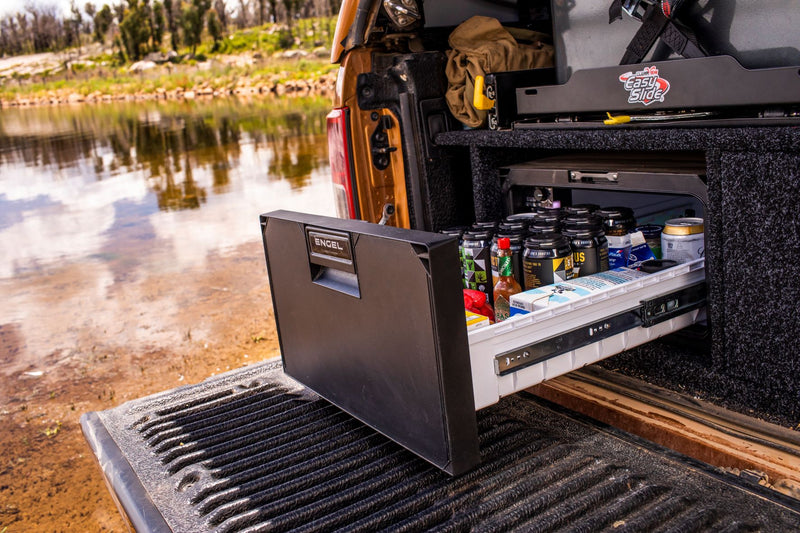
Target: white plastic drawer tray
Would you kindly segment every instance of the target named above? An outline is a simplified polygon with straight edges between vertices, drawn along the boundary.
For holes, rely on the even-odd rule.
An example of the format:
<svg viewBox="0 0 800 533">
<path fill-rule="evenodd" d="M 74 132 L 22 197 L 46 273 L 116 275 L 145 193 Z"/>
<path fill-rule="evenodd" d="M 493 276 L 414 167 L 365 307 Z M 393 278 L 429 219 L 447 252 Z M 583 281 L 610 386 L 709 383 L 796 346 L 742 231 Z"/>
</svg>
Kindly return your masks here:
<svg viewBox="0 0 800 533">
<path fill-rule="evenodd" d="M 666 318 L 648 326 L 643 318 L 643 302 L 677 302 L 677 295 L 688 288 L 701 286 L 705 280 L 704 259 L 700 259 L 616 286 L 575 301 L 513 317 L 501 323 L 471 331 L 468 335 L 475 408 L 479 409 L 498 402 L 501 397 L 506 396 L 689 326 L 705 319 L 705 309 L 698 300 Z"/>
</svg>

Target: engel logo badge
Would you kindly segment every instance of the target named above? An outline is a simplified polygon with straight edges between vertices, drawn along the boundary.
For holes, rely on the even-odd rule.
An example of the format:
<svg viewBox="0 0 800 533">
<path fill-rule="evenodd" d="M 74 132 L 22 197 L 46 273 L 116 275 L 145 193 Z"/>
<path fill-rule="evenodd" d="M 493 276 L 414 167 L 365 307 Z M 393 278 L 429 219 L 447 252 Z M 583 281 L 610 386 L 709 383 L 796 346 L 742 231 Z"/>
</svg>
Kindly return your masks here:
<svg viewBox="0 0 800 533">
<path fill-rule="evenodd" d="M 619 76 L 619 81 L 623 83 L 625 90 L 629 92 L 628 103 L 633 104 L 640 103 L 646 106 L 654 102 L 663 102 L 666 94 L 670 88 L 670 83 L 665 79 L 659 76 L 658 67 L 650 66 L 636 72 L 627 72 Z"/>
<path fill-rule="evenodd" d="M 314 255 L 319 256 L 352 262 L 353 258 L 352 253 L 349 236 L 345 234 L 337 234 L 308 229 L 307 232 L 307 239 L 311 253 Z"/>
</svg>

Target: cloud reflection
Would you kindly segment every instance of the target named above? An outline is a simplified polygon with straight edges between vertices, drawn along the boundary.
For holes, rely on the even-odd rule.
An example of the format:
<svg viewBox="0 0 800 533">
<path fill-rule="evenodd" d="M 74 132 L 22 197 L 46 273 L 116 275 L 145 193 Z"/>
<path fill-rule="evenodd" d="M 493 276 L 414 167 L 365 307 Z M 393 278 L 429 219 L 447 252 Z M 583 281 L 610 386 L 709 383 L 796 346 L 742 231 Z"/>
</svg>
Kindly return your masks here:
<svg viewBox="0 0 800 533">
<path fill-rule="evenodd" d="M 109 111 L 103 119 L 76 109 L 55 116 L 51 109 L 37 121 L 37 110 L 24 110 L 4 122 L 0 145 L 0 278 L 9 278 L 19 273 L 67 261 L 136 249 L 136 260 L 143 265 L 141 254 L 170 260 L 158 264 L 174 270 L 202 265 L 209 253 L 258 240 L 258 213 L 281 208 L 333 215 L 334 209 L 328 180 L 324 122 L 325 104 L 308 110 L 309 118 L 291 108 L 226 108 L 215 105 L 208 108 L 126 109 Z M 127 246 L 126 239 L 152 240 L 152 247 Z M 74 125 L 74 136 L 65 135 L 65 122 Z M 115 206 L 129 206 L 123 221 Z M 41 121 L 53 121 L 52 135 Z M 149 228 L 153 231 L 131 232 L 131 227 Z"/>
</svg>

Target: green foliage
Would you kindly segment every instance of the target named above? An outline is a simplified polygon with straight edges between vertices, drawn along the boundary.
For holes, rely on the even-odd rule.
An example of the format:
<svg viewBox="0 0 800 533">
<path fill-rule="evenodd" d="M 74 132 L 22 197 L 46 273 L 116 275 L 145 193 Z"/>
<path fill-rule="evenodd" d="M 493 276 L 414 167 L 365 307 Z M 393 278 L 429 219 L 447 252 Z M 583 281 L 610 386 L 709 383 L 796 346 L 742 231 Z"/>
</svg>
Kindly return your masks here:
<svg viewBox="0 0 800 533">
<path fill-rule="evenodd" d="M 109 4 L 104 4 L 102 8 L 96 13 L 93 20 L 94 22 L 94 37 L 96 42 L 104 42 L 106 34 L 107 34 L 113 20 L 113 15 L 108 5 Z"/>
<path fill-rule="evenodd" d="M 223 38 L 223 28 L 218 15 L 215 9 L 213 9 L 208 12 L 207 27 L 208 31 L 212 38 L 214 43 L 213 45 L 212 52 L 218 51 Z"/>
<path fill-rule="evenodd" d="M 149 48 L 148 44 L 152 36 L 149 21 L 149 15 L 150 9 L 149 4 L 145 3 L 140 4 L 138 0 L 129 0 L 129 8 L 125 10 L 125 14 L 119 26 L 122 44 L 129 59 L 135 61 L 139 60 L 148 52 Z"/>
<path fill-rule="evenodd" d="M 166 27 L 164 8 L 163 4 L 157 1 L 153 4 L 152 13 L 153 39 L 155 48 L 157 48 L 161 46 Z"/>
<path fill-rule="evenodd" d="M 210 0 L 193 0 L 185 6 L 183 12 L 183 21 L 184 43 L 191 48 L 191 53 L 195 55 L 197 46 L 201 43 L 202 32 L 206 13 L 210 7 Z"/>
<path fill-rule="evenodd" d="M 178 0 L 164 0 L 164 12 L 166 17 L 167 27 L 170 33 L 172 51 L 173 50 L 177 51 L 180 41 L 179 31 L 180 25 L 179 21 L 180 15 L 179 4 Z"/>
</svg>

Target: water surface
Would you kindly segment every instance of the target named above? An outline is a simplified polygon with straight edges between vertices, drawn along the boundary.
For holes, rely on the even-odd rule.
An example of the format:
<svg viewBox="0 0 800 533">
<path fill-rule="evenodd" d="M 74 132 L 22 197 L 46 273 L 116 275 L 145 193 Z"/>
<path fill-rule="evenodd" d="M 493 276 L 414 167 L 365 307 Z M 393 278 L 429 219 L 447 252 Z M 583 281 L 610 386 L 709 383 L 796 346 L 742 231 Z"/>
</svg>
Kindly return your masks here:
<svg viewBox="0 0 800 533">
<path fill-rule="evenodd" d="M 112 104 L 28 109 L 4 109 L 0 114 L 0 300 L 0 369 L 7 374 L 24 369 L 36 371 L 56 352 L 59 361 L 88 348 L 80 343 L 104 341 L 166 343 L 177 334 L 169 325 L 169 317 L 193 303 L 180 296 L 202 289 L 190 284 L 210 282 L 202 276 L 223 258 L 261 253 L 258 214 L 280 208 L 332 215 L 334 211 L 328 172 L 325 120 L 327 100 L 267 100 L 245 103 L 233 100 L 208 102 Z M 143 289 L 144 280 L 164 280 L 158 288 Z M 253 276 L 265 275 L 260 268 Z"/>
</svg>

